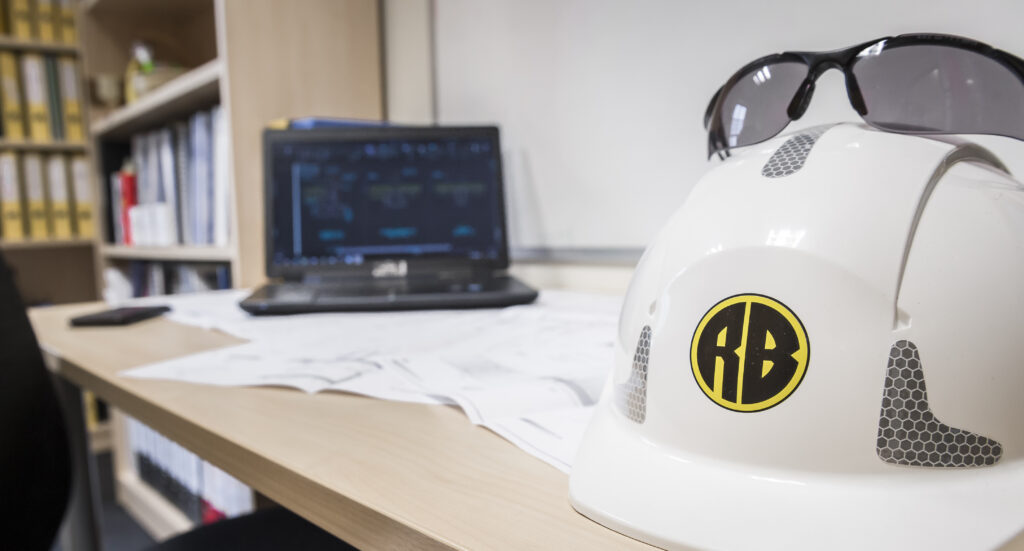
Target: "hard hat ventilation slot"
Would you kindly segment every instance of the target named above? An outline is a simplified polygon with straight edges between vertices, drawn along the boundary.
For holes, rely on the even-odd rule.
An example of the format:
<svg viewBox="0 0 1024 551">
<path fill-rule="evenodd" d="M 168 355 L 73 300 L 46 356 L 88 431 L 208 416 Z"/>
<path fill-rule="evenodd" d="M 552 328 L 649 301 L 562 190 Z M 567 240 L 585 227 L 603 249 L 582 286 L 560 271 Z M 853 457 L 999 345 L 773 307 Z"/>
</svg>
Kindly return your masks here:
<svg viewBox="0 0 1024 551">
<path fill-rule="evenodd" d="M 637 423 L 644 423 L 646 416 L 646 399 L 648 364 L 650 354 L 651 336 L 651 326 L 644 326 L 637 344 L 629 377 L 626 382 L 615 387 L 615 401 L 621 412 L 629 419 Z"/>
<path fill-rule="evenodd" d="M 916 345 L 909 341 L 902 340 L 895 343 L 891 349 L 886 374 L 878 432 L 876 453 L 883 461 L 894 464 L 931 467 L 969 467 L 993 465 L 1001 459 L 1002 445 L 992 439 L 944 424 L 933 414 L 929 406 L 922 365 Z"/>
<path fill-rule="evenodd" d="M 824 125 L 809 129 L 788 139 L 772 155 L 762 169 L 762 175 L 769 178 L 776 178 L 788 176 L 797 172 L 803 167 L 807 157 L 817 140 L 832 126 Z"/>
</svg>

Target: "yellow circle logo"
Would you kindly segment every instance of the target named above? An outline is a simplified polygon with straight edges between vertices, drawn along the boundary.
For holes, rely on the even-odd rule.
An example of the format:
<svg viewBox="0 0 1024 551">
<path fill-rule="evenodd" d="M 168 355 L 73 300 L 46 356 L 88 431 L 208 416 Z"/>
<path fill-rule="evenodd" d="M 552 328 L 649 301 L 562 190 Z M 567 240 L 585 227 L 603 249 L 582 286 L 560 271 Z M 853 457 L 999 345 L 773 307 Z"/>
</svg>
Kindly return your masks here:
<svg viewBox="0 0 1024 551">
<path fill-rule="evenodd" d="M 744 412 L 762 411 L 780 403 L 794 392 L 804 377 L 809 360 L 809 344 L 806 332 L 798 317 L 785 305 L 770 297 L 754 294 L 744 294 L 727 298 L 717 303 L 704 315 L 696 329 L 691 344 L 691 368 L 696 381 L 704 393 L 717 404 L 729 410 Z"/>
</svg>

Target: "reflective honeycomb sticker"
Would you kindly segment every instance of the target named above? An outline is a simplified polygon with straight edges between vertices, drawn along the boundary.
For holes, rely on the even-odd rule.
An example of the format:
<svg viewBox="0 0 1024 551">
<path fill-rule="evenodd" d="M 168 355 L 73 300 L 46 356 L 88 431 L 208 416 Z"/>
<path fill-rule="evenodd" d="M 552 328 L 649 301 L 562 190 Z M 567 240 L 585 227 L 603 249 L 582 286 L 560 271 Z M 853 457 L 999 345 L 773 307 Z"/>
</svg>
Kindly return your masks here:
<svg viewBox="0 0 1024 551">
<path fill-rule="evenodd" d="M 644 326 L 641 333 L 635 352 L 629 378 L 625 383 L 616 386 L 616 404 L 625 416 L 636 423 L 644 423 L 646 415 L 646 399 L 648 364 L 651 340 L 651 326 Z"/>
<path fill-rule="evenodd" d="M 803 167 L 806 159 L 817 140 L 822 135 L 832 126 L 824 125 L 808 129 L 792 137 L 782 144 L 772 155 L 762 169 L 762 175 L 769 178 L 776 178 L 788 176 L 797 172 Z"/>
<path fill-rule="evenodd" d="M 885 462 L 903 465 L 934 467 L 969 467 L 993 465 L 1001 458 L 1002 448 L 999 443 L 989 438 L 944 424 L 935 417 L 928 404 L 923 370 L 917 347 L 911 342 L 903 340 L 896 342 L 890 352 L 883 395 L 876 450 L 879 457 Z"/>
</svg>

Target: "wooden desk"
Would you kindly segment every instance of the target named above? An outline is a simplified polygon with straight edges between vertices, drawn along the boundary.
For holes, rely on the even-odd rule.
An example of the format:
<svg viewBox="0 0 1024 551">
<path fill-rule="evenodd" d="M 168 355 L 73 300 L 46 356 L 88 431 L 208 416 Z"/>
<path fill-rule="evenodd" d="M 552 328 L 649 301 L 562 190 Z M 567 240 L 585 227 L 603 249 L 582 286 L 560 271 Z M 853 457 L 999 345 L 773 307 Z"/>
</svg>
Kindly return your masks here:
<svg viewBox="0 0 1024 551">
<path fill-rule="evenodd" d="M 653 549 L 602 527 L 573 511 L 567 499 L 568 477 L 483 428 L 473 426 L 460 411 L 450 407 L 397 403 L 338 393 L 309 395 L 290 389 L 258 388 L 228 388 L 117 377 L 123 369 L 237 343 L 238 339 L 157 318 L 124 328 L 69 328 L 68 318 L 104 308 L 98 303 L 31 309 L 30 318 L 45 353 L 59 358 L 58 373 L 185 446 L 262 493 L 361 549 Z"/>
</svg>

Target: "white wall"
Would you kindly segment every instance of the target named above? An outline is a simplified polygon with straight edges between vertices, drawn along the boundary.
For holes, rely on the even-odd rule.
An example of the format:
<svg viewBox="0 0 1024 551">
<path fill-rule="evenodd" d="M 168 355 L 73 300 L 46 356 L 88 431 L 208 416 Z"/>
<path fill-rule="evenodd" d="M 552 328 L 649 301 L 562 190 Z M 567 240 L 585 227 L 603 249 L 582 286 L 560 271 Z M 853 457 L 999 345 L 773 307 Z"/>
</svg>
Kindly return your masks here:
<svg viewBox="0 0 1024 551">
<path fill-rule="evenodd" d="M 434 7 L 434 93 L 439 123 L 499 123 L 503 133 L 513 247 L 595 248 L 642 247 L 680 203 L 708 165 L 702 117 L 710 96 L 740 65 L 772 51 L 835 49 L 887 35 L 909 32 L 940 32 L 967 35 L 1024 56 L 1024 3 L 1009 1 L 782 1 L 686 2 L 679 0 L 436 0 Z M 833 71 L 820 80 L 809 113 L 789 130 L 824 122 L 857 118 L 848 106 L 840 75 Z M 1004 139 L 988 140 L 1014 169 L 1024 175 L 1024 145 Z"/>
<path fill-rule="evenodd" d="M 385 103 L 388 120 L 409 124 L 429 124 L 434 122 L 433 67 L 432 0 L 384 0 L 382 4 L 383 10 L 385 97 Z"/>
</svg>

